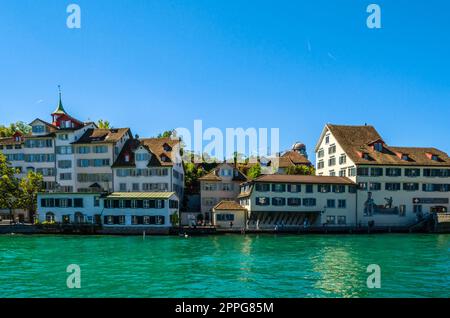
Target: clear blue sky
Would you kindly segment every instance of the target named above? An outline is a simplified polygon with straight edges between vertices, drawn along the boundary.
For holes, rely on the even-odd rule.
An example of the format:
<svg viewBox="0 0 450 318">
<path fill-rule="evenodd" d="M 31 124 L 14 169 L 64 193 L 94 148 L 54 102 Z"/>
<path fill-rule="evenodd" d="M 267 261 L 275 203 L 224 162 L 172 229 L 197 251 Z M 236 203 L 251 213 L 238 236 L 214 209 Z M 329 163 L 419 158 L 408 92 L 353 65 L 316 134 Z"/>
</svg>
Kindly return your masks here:
<svg viewBox="0 0 450 318">
<path fill-rule="evenodd" d="M 57 104 L 57 84 L 62 85 L 64 106 L 72 115 L 82 120 L 108 119 L 115 127 L 129 127 L 141 136 L 152 136 L 161 131 L 177 127 L 192 128 L 194 119 L 202 119 L 206 127 L 280 127 L 282 148 L 288 148 L 295 140 L 305 142 L 312 157 L 314 146 L 325 123 L 374 125 L 389 144 L 408 146 L 434 146 L 449 152 L 450 84 L 450 3 L 446 1 L 358 1 L 179 0 L 51 1 L 0 0 L 0 123 L 6 124 L 17 120 L 30 121 L 38 116 L 46 120 Z M 382 11 L 382 30 L 371 30 L 366 27 L 366 6 L 372 2 L 380 4 Z M 66 6 L 71 3 L 79 4 L 82 11 L 82 29 L 74 30 L 66 28 Z"/>
</svg>

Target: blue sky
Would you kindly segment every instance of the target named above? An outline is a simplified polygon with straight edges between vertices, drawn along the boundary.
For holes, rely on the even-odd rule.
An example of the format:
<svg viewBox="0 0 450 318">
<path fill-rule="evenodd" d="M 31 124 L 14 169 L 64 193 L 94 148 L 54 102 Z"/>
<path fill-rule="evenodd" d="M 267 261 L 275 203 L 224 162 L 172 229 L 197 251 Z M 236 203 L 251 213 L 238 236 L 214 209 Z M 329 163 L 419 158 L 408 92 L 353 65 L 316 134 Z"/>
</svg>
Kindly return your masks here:
<svg viewBox="0 0 450 318">
<path fill-rule="evenodd" d="M 449 152 L 450 50 L 450 4 L 446 1 L 349 1 L 180 0 L 50 1 L 0 0 L 0 107 L 2 124 L 20 120 L 29 121 L 37 117 L 48 119 L 57 102 L 57 84 L 62 85 L 64 106 L 74 116 L 83 120 L 107 119 L 116 127 L 128 127 L 141 136 L 152 136 L 163 130 L 179 127 L 192 128 L 194 119 L 202 119 L 204 127 L 280 128 L 281 148 L 288 148 L 295 141 L 305 142 L 312 157 L 314 146 L 325 123 L 374 125 L 388 144 L 407 146 L 434 146 Z M 373 2 L 381 6 L 382 30 L 371 30 L 366 27 L 366 6 Z M 81 6 L 82 26 L 79 30 L 66 28 L 66 6 L 75 2 Z"/>
</svg>

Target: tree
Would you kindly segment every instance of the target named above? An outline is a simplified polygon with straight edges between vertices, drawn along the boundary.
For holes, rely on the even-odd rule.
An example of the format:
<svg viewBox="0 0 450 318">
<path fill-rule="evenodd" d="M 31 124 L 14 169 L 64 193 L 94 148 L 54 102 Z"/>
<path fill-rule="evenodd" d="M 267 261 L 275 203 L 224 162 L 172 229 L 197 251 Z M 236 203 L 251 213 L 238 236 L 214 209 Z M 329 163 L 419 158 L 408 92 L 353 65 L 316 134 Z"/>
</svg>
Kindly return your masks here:
<svg viewBox="0 0 450 318">
<path fill-rule="evenodd" d="M 254 179 L 260 176 L 261 174 L 261 165 L 258 163 L 252 166 L 248 169 L 248 173 L 247 175 L 250 179 Z"/>
<path fill-rule="evenodd" d="M 22 178 L 19 183 L 18 200 L 18 206 L 23 209 L 29 211 L 30 219 L 33 220 L 35 216 L 37 207 L 37 195 L 42 189 L 43 179 L 43 175 L 39 174 L 32 171 L 29 171 L 26 177 Z"/>
<path fill-rule="evenodd" d="M 97 126 L 101 129 L 110 129 L 110 127 L 111 129 L 110 122 L 105 120 L 100 119 L 99 121 L 98 119 Z"/>
<path fill-rule="evenodd" d="M 17 172 L 10 164 L 2 153 L 0 153 L 0 207 L 8 209 L 10 213 L 10 219 L 13 220 L 13 212 L 17 205 L 17 200 L 19 185 L 19 181 L 15 175 Z"/>
<path fill-rule="evenodd" d="M 17 121 L 19 122 L 9 124 L 9 126 L 0 125 L 0 137 L 11 137 L 17 131 L 18 131 L 25 135 L 29 134 L 31 131 L 31 126 L 30 126 L 25 123 L 21 121 Z"/>
<path fill-rule="evenodd" d="M 169 131 L 165 131 L 162 133 L 158 134 L 157 138 L 167 138 L 172 136 L 173 134 L 173 130 L 167 130 Z"/>
<path fill-rule="evenodd" d="M 315 171 L 314 167 L 310 166 L 301 165 L 297 166 L 293 165 L 295 166 L 289 166 L 285 171 L 287 175 L 315 175 Z"/>
</svg>

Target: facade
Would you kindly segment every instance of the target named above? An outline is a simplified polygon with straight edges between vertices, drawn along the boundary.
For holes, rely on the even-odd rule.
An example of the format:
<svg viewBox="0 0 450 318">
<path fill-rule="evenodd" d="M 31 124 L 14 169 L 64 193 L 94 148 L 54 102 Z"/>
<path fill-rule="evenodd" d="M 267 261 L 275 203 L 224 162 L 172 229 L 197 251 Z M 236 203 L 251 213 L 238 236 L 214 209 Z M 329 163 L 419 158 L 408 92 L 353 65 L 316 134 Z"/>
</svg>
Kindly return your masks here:
<svg viewBox="0 0 450 318">
<path fill-rule="evenodd" d="M 115 161 L 113 167 L 114 190 L 122 192 L 174 192 L 182 199 L 184 191 L 184 165 L 183 167 L 180 151 L 180 141 L 169 138 L 148 138 L 146 139 L 131 139 L 126 142 L 122 150 Z"/>
<path fill-rule="evenodd" d="M 172 225 L 171 221 L 174 214 L 178 214 L 179 199 L 174 192 L 168 192 L 124 193 L 116 192 L 109 194 L 87 193 L 47 193 L 38 194 L 38 218 L 40 222 L 70 224 L 92 224 L 101 225 L 105 228 L 122 228 L 126 227 L 137 228 L 170 228 Z"/>
<path fill-rule="evenodd" d="M 240 205 L 249 211 L 248 229 L 297 228 L 301 227 L 346 226 L 350 227 L 356 225 L 356 184 L 347 177 L 335 177 L 292 175 L 263 175 L 251 181 L 242 184 L 239 196 Z"/>
<path fill-rule="evenodd" d="M 119 190 L 113 188 L 113 175 L 112 166 L 114 162 L 118 157 L 123 147 L 132 137 L 130 128 L 119 128 L 117 129 L 89 129 L 77 140 L 72 143 L 74 155 L 74 163 L 76 174 L 75 184 L 77 192 L 108 191 Z"/>
<path fill-rule="evenodd" d="M 210 172 L 199 179 L 200 185 L 201 211 L 205 221 L 212 221 L 211 215 L 213 207 L 223 200 L 236 200 L 240 190 L 239 185 L 243 182 L 247 181 L 247 177 L 238 169 L 233 164 L 225 163 L 220 164 Z"/>
<path fill-rule="evenodd" d="M 316 170 L 318 175 L 329 176 L 339 175 L 348 177 L 358 185 L 357 196 L 357 208 L 358 224 L 365 226 L 370 223 L 380 226 L 405 226 L 414 224 L 417 220 L 430 213 L 439 212 L 448 212 L 450 195 L 450 159 L 446 153 L 434 148 L 406 147 L 396 147 L 387 145 L 373 126 L 344 126 L 327 124 L 324 129 L 316 146 Z"/>
<path fill-rule="evenodd" d="M 247 219 L 247 210 L 235 201 L 231 201 L 223 200 L 213 207 L 212 211 L 213 219 L 213 224 L 216 228 L 220 229 L 235 230 L 241 230 L 246 229 Z"/>
</svg>

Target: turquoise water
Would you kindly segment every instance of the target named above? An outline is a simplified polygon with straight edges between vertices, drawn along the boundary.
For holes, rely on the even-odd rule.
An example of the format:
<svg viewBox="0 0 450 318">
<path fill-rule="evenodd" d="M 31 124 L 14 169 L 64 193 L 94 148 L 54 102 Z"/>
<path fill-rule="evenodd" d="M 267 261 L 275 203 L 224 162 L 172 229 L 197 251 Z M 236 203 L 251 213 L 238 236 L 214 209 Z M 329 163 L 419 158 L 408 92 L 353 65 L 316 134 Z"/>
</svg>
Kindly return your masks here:
<svg viewBox="0 0 450 318">
<path fill-rule="evenodd" d="M 310 235 L 301 236 L 285 235 L 231 235 L 183 238 L 179 237 L 130 237 L 94 236 L 0 236 L 0 297 L 450 297 L 450 235 L 414 235 L 387 234 L 383 235 Z M 367 276 L 366 269 L 369 264 L 378 264 L 381 268 L 381 289 L 369 289 L 366 284 Z M 66 285 L 68 264 L 78 264 L 81 269 L 81 289 L 69 289 Z"/>
</svg>

